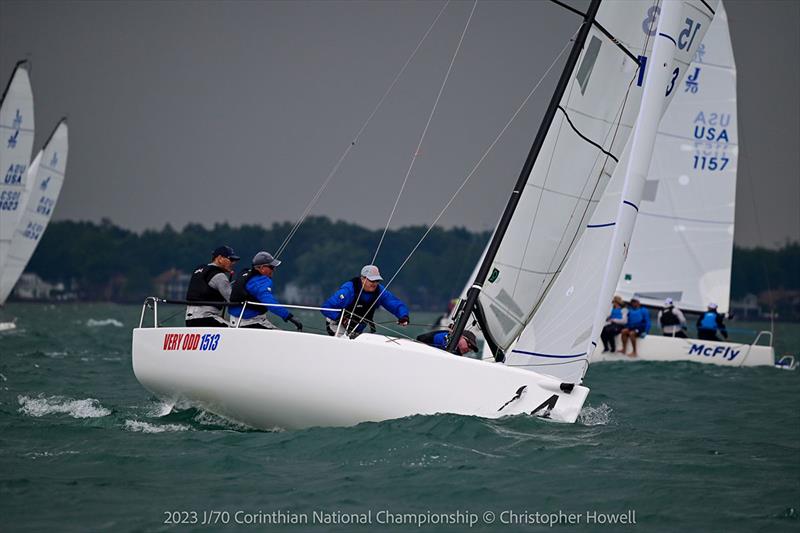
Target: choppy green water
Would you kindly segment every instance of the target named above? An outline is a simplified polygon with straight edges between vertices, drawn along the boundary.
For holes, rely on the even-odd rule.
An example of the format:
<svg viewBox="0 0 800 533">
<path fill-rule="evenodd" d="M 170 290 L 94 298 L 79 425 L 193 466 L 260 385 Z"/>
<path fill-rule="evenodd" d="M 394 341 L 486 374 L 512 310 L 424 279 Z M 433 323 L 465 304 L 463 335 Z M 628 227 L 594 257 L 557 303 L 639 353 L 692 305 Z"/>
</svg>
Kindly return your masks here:
<svg viewBox="0 0 800 533">
<path fill-rule="evenodd" d="M 593 389 L 578 425 L 560 425 L 520 416 L 496 421 L 449 415 L 418 417 L 346 428 L 267 433 L 247 430 L 206 413 L 190 410 L 159 417 L 162 407 L 136 382 L 130 366 L 130 329 L 138 323 L 139 307 L 104 305 L 8 305 L 0 318 L 18 317 L 17 330 L 0 334 L 0 531 L 353 531 L 550 531 L 539 512 L 573 514 L 573 525 L 564 517 L 557 530 L 627 531 L 799 531 L 800 523 L 800 373 L 764 368 L 731 369 L 688 363 L 599 364 L 590 368 L 586 383 Z M 800 326 L 778 325 L 776 343 L 778 353 L 800 353 Z M 601 524 L 602 514 L 635 512 L 636 525 Z M 414 525 L 411 515 L 393 519 L 406 525 L 385 524 L 399 513 L 412 514 L 422 521 L 451 520 L 456 525 Z M 197 512 L 173 517 L 198 524 L 166 525 L 169 511 Z M 265 524 L 267 520 L 303 519 L 307 524 Z M 369 519 L 367 526 L 347 522 Z M 252 519 L 263 524 L 235 524 Z"/>
</svg>

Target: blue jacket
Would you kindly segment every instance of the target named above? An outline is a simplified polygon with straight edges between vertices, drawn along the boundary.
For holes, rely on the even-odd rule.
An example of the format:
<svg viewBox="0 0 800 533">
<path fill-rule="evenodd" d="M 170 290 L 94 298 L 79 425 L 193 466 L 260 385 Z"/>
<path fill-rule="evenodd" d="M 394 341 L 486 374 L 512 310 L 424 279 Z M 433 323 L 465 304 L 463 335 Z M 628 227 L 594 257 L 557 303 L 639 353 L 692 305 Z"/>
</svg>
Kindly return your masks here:
<svg viewBox="0 0 800 533">
<path fill-rule="evenodd" d="M 247 282 L 246 287 L 247 291 L 257 298 L 259 302 L 270 304 L 280 304 L 272 292 L 273 279 L 268 276 L 262 275 L 258 275 L 253 277 Z M 286 308 L 279 306 L 272 306 L 265 308 L 269 311 L 274 313 L 285 321 L 291 314 Z M 247 307 L 244 311 L 242 318 L 247 319 L 255 317 L 261 313 L 252 307 Z M 242 306 L 234 306 L 229 309 L 229 312 L 232 316 L 239 317 L 242 310 Z"/>
<path fill-rule="evenodd" d="M 622 308 L 618 308 L 612 307 L 609 318 L 612 319 L 621 319 L 622 317 Z"/>
<path fill-rule="evenodd" d="M 362 291 L 360 297 L 360 301 L 370 304 L 380 295 L 377 305 L 381 306 L 398 318 L 398 319 L 410 315 L 407 306 L 399 299 L 389 291 L 379 284 L 376 291 L 370 293 Z M 355 289 L 352 281 L 347 281 L 330 297 L 321 306 L 325 308 L 344 309 L 355 301 L 356 295 Z M 341 313 L 338 311 L 320 311 L 324 316 L 332 320 L 338 320 Z"/>
<path fill-rule="evenodd" d="M 649 333 L 651 326 L 650 316 L 649 311 L 643 307 L 636 308 L 630 307 L 628 310 L 628 321 L 626 327 L 629 328 L 642 328 L 645 333 Z"/>
</svg>

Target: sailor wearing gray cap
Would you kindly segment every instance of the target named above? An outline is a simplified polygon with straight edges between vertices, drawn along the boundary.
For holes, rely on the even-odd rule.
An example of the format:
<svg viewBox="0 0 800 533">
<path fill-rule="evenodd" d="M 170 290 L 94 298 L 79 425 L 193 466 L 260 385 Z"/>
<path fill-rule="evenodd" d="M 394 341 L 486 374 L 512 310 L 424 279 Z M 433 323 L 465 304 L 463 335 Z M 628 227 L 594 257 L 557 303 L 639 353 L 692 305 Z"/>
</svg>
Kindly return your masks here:
<svg viewBox="0 0 800 533">
<path fill-rule="evenodd" d="M 345 313 L 342 323 L 349 334 L 360 334 L 368 324 L 374 327 L 373 316 L 378 306 L 382 306 L 391 313 L 398 318 L 398 324 L 405 326 L 409 324 L 409 312 L 407 306 L 380 283 L 383 279 L 377 266 L 373 265 L 365 265 L 361 270 L 360 275 L 342 284 L 338 290 L 327 300 L 322 304 L 323 308 L 342 309 Z M 330 335 L 335 335 L 342 311 L 320 311 L 327 318 L 327 330 Z"/>
<path fill-rule="evenodd" d="M 291 322 L 298 331 L 302 331 L 303 326 L 285 307 L 281 306 L 273 293 L 273 282 L 272 278 L 275 269 L 282 263 L 266 251 L 260 251 L 253 257 L 252 268 L 238 276 L 232 287 L 231 302 L 258 302 L 272 305 L 268 306 L 249 305 L 245 308 L 241 306 L 235 306 L 230 308 L 231 325 L 235 326 L 239 322 L 240 327 L 267 329 L 277 329 L 267 318 L 268 311 L 274 313 L 287 322 Z"/>
</svg>

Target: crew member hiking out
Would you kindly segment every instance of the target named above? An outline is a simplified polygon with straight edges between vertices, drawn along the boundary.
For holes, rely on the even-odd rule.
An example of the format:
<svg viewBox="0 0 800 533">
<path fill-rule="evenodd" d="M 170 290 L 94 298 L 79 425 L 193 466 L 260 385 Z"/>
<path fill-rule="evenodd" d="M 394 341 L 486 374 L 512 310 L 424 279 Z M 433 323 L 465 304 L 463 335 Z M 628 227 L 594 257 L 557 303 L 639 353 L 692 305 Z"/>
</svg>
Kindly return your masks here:
<svg viewBox="0 0 800 533">
<path fill-rule="evenodd" d="M 303 327 L 301 322 L 294 318 L 292 314 L 284 307 L 280 305 L 273 293 L 273 282 L 272 278 L 275 268 L 282 263 L 266 251 L 261 251 L 254 256 L 251 268 L 237 277 L 233 284 L 231 295 L 231 302 L 258 302 L 272 305 L 266 306 L 254 305 L 240 306 L 232 306 L 229 311 L 231 316 L 231 326 L 235 326 L 241 317 L 240 328 L 278 329 L 267 319 L 267 313 L 272 312 L 287 322 L 291 322 L 298 331 L 302 331 Z"/>
<path fill-rule="evenodd" d="M 231 279 L 234 263 L 240 259 L 230 246 L 220 246 L 213 251 L 211 262 L 206 265 L 200 265 L 194 271 L 190 279 L 185 299 L 189 302 L 216 302 L 225 303 L 230 301 L 231 289 Z M 188 305 L 185 316 L 186 327 L 228 327 L 223 317 L 225 305 L 210 305 Z"/>
<path fill-rule="evenodd" d="M 387 289 L 378 282 L 383 280 L 376 265 L 367 265 L 362 268 L 360 277 L 356 277 L 342 284 L 338 290 L 322 304 L 323 308 L 343 309 L 344 313 L 342 320 L 342 330 L 338 334 L 360 334 L 368 324 L 374 329 L 373 316 L 378 306 L 382 306 L 396 317 L 399 325 L 406 326 L 409 322 L 409 312 L 407 306 Z M 326 329 L 330 335 L 336 335 L 342 311 L 320 311 L 326 317 Z"/>
<path fill-rule="evenodd" d="M 697 319 L 698 338 L 702 340 L 722 341 L 716 334 L 718 329 L 725 339 L 728 339 L 728 333 L 723 321 L 725 316 L 717 312 L 717 305 L 714 303 L 709 303 L 707 311 Z"/>
</svg>

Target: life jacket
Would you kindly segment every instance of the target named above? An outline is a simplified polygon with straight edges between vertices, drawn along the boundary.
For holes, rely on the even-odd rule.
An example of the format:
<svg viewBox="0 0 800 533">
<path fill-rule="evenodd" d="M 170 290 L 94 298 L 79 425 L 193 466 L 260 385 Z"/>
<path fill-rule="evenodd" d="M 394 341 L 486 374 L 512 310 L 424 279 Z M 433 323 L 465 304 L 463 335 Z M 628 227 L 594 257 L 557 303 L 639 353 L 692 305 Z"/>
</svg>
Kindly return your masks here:
<svg viewBox="0 0 800 533">
<path fill-rule="evenodd" d="M 611 319 L 621 319 L 622 317 L 622 308 L 617 308 L 613 307 L 611 311 L 610 316 Z"/>
<path fill-rule="evenodd" d="M 356 277 L 351 280 L 354 292 L 354 300 L 344 308 L 348 312 L 345 316 L 349 318 L 353 315 L 357 322 L 363 319 L 363 323 L 367 324 L 372 323 L 374 314 L 378 307 L 376 302 L 382 288 L 379 284 L 374 293 L 369 293 L 375 295 L 375 298 L 368 302 L 362 299 L 366 293 L 362 289 L 362 283 L 360 277 Z"/>
<path fill-rule="evenodd" d="M 680 321 L 676 314 L 673 311 L 673 307 L 667 307 L 662 313 L 660 320 L 662 327 L 679 325 Z"/>
<path fill-rule="evenodd" d="M 209 285 L 210 280 L 219 273 L 227 274 L 227 271 L 214 264 L 199 265 L 193 273 L 189 282 L 186 295 L 186 300 L 192 302 L 212 302 L 216 301 L 221 302 L 226 302 L 224 296 L 218 291 Z M 214 306 L 222 311 L 225 306 Z"/>
<path fill-rule="evenodd" d="M 717 321 L 717 311 L 707 311 L 703 316 L 700 323 L 699 328 L 709 330 L 716 330 L 718 326 Z"/>
<path fill-rule="evenodd" d="M 628 326 L 633 327 L 639 326 L 643 326 L 646 324 L 645 313 L 649 312 L 643 307 L 639 307 L 638 309 L 630 308 L 628 311 Z"/>
<path fill-rule="evenodd" d="M 250 268 L 250 269 L 238 275 L 232 286 L 231 295 L 231 302 L 258 301 L 257 297 L 248 291 L 246 285 L 250 280 L 262 275 L 254 268 Z M 248 306 L 246 310 L 256 312 L 256 316 L 264 314 L 268 311 L 268 308 L 263 306 Z"/>
</svg>

